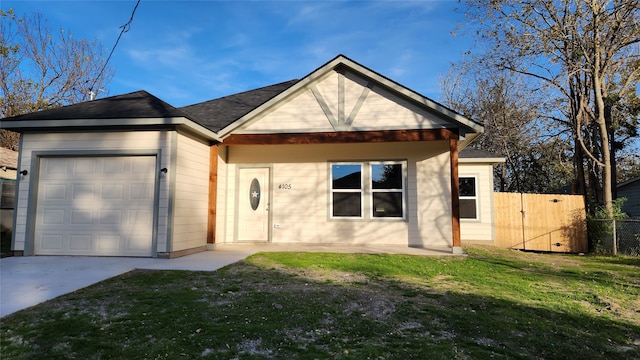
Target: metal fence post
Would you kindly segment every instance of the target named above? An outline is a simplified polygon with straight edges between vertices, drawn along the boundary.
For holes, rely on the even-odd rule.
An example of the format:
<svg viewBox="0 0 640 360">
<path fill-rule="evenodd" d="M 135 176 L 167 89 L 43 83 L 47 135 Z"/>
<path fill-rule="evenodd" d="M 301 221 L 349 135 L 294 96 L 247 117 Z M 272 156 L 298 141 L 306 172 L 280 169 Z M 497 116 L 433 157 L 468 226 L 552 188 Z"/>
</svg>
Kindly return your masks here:
<svg viewBox="0 0 640 360">
<path fill-rule="evenodd" d="M 617 255 L 617 243 L 616 224 L 616 220 L 617 219 L 613 218 L 613 227 L 612 231 L 613 243 L 613 255 Z"/>
</svg>

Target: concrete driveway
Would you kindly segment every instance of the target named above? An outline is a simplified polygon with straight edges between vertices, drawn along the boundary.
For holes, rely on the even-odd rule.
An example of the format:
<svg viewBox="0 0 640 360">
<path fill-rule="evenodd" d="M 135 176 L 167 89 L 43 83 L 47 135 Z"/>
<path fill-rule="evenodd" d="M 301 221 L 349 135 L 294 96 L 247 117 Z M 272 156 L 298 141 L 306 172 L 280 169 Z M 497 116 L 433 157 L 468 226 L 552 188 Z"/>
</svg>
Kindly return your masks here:
<svg viewBox="0 0 640 360">
<path fill-rule="evenodd" d="M 290 245 L 270 244 L 224 244 L 217 247 L 215 251 L 208 251 L 173 259 L 134 258 L 114 257 L 45 256 L 9 257 L 0 260 L 0 318 L 4 316 L 124 273 L 137 269 L 212 271 L 241 260 L 257 252 L 266 251 L 338 252 L 355 253 L 388 253 L 422 255 L 451 255 L 451 248 L 428 249 L 393 246 Z"/>
<path fill-rule="evenodd" d="M 240 248 L 221 248 L 220 250 L 203 252 L 175 259 L 132 258 L 114 257 L 47 256 L 9 257 L 0 260 L 0 318 L 15 312 L 107 279 L 137 269 L 213 271 L 243 259 L 257 251 L 254 247 L 244 247 Z"/>
</svg>

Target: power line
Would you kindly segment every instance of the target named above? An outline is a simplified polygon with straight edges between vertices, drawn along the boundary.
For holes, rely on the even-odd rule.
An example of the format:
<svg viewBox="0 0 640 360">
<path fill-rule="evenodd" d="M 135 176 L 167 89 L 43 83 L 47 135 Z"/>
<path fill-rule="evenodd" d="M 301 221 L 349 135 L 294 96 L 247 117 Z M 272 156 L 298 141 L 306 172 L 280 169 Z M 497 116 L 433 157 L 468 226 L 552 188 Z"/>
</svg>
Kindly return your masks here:
<svg viewBox="0 0 640 360">
<path fill-rule="evenodd" d="M 108 57 L 98 75 L 94 80 L 90 88 L 89 89 L 92 94 L 93 92 L 93 88 L 100 77 L 101 77 L 107 66 L 109 61 L 113 54 L 120 40 L 124 33 L 128 32 L 131 24 L 134 18 L 135 13 L 141 0 L 138 0 L 132 12 L 130 19 L 124 25 L 120 26 L 121 31 Z M 93 101 L 93 94 L 92 99 Z"/>
</svg>

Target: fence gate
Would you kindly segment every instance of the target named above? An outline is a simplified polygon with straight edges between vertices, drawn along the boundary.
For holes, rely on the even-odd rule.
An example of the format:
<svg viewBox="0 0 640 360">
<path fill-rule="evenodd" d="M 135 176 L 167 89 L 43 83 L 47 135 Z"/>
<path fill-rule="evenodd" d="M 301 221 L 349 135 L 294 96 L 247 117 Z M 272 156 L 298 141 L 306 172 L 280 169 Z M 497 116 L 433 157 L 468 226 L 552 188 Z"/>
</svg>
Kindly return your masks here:
<svg viewBox="0 0 640 360">
<path fill-rule="evenodd" d="M 557 195 L 535 194 L 505 193 L 494 193 L 494 203 L 496 238 L 494 244 L 498 247 L 528 250 L 558 252 L 584 252 L 588 251 L 586 220 L 586 215 L 583 197 L 576 195 Z"/>
</svg>

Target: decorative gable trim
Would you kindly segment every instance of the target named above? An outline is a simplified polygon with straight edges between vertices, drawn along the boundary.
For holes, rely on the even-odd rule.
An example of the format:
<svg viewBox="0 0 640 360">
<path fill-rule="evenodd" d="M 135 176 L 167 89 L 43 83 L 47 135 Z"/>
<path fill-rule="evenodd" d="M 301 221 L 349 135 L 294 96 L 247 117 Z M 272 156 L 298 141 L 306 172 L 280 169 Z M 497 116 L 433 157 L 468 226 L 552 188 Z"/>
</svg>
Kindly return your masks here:
<svg viewBox="0 0 640 360">
<path fill-rule="evenodd" d="M 349 130 L 369 92 L 374 86 L 383 88 L 441 117 L 451 123 L 451 127 L 455 127 L 460 129 L 459 133 L 465 144 L 472 140 L 477 135 L 483 132 L 483 126 L 385 77 L 349 59 L 342 55 L 340 55 L 314 71 L 295 84 L 243 116 L 228 126 L 220 130 L 218 134 L 221 138 L 225 138 L 261 115 L 270 111 L 276 107 L 282 102 L 300 92 L 308 89 L 318 102 L 333 129 L 340 131 Z M 356 103 L 347 116 L 347 111 L 344 106 L 344 75 L 347 72 L 355 74 L 367 80 L 367 84 Z M 338 89 L 338 108 L 335 114 L 330 108 L 320 92 L 315 87 L 315 83 L 331 75 L 334 71 L 340 73 Z"/>
<path fill-rule="evenodd" d="M 366 85 L 363 89 L 358 99 L 350 111 L 348 116 L 346 116 L 345 93 L 345 79 L 344 68 L 340 67 L 334 70 L 338 73 L 338 100 L 337 119 L 330 107 L 325 100 L 322 94 L 318 89 L 316 85 L 311 85 L 309 88 L 313 95 L 325 114 L 329 122 L 335 131 L 349 131 L 354 121 L 373 86 L 372 81 L 367 81 Z"/>
</svg>

